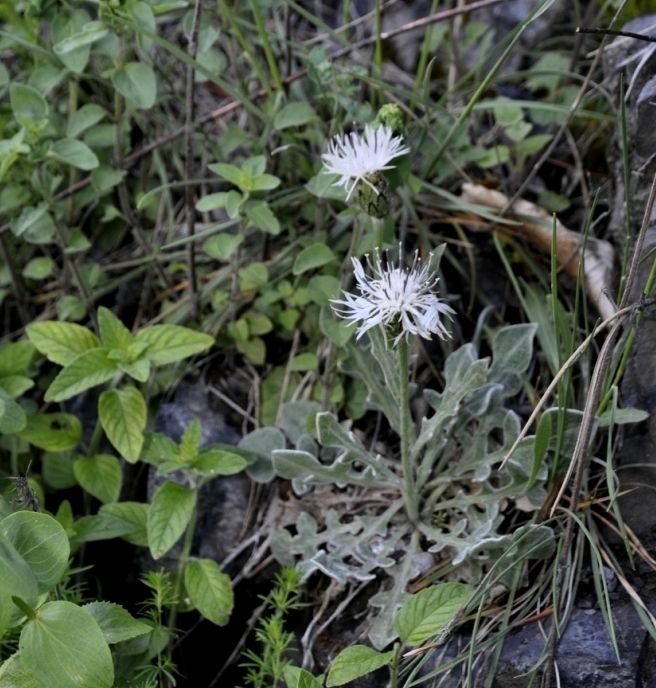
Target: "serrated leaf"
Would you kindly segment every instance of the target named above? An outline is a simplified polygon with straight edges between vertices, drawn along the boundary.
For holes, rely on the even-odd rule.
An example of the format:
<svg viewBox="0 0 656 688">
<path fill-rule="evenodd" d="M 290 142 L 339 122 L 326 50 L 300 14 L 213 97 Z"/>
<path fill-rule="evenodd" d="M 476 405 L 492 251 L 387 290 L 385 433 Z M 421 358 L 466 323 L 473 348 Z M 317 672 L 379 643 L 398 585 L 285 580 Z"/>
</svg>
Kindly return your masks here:
<svg viewBox="0 0 656 688">
<path fill-rule="evenodd" d="M 12 343 L 5 346 L 0 350 L 0 378 L 11 376 L 25 376 L 35 353 L 35 347 L 32 342 L 25 340 Z"/>
<path fill-rule="evenodd" d="M 186 591 L 195 607 L 203 616 L 217 625 L 224 626 L 228 621 L 234 605 L 234 600 L 231 580 L 227 574 L 221 572 L 216 562 L 210 559 L 199 559 L 187 562 L 184 570 Z"/>
<path fill-rule="evenodd" d="M 143 444 L 143 432 L 147 419 L 147 409 L 145 401 L 141 393 L 135 387 L 126 387 L 121 390 L 110 390 L 103 392 L 100 396 L 98 406 L 100 422 L 109 440 L 121 455 L 132 464 L 138 460 Z"/>
<path fill-rule="evenodd" d="M 157 490 L 151 502 L 147 521 L 148 541 L 151 554 L 157 560 L 173 547 L 185 530 L 191 517 L 196 504 L 197 490 L 188 488 L 177 483 L 168 481 Z"/>
<path fill-rule="evenodd" d="M 33 445 L 50 452 L 62 452 L 70 450 L 76 447 L 82 437 L 82 427 L 79 419 L 74 414 L 60 413 L 31 415 L 27 417 L 26 426 L 19 433 L 20 437 Z"/>
<path fill-rule="evenodd" d="M 126 350 L 133 342 L 133 336 L 125 325 L 110 310 L 102 306 L 98 310 L 97 314 L 100 333 L 103 344 L 107 350 L 117 349 L 122 350 Z"/>
<path fill-rule="evenodd" d="M 393 659 L 396 652 L 392 651 L 381 653 L 365 645 L 353 645 L 340 652 L 331 665 L 326 682 L 326 687 L 340 686 L 345 684 L 389 664 Z"/>
<path fill-rule="evenodd" d="M 184 359 L 206 350 L 214 343 L 214 338 L 209 335 L 176 325 L 163 324 L 145 328 L 137 333 L 135 337 L 136 341 L 150 344 L 145 354 L 154 366 L 164 365 Z"/>
<path fill-rule="evenodd" d="M 29 671 L 51 688 L 112 688 L 114 681 L 114 669 L 110 650 L 97 623 L 89 613 L 71 602 L 57 601 L 47 603 L 40 607 L 35 619 L 28 621 L 21 633 L 19 644 L 21 660 Z"/>
<path fill-rule="evenodd" d="M 70 550 L 68 538 L 62 526 L 52 517 L 45 514 L 26 511 L 20 511 L 9 515 L 0 522 L 0 532 L 13 546 L 29 566 L 37 584 L 39 594 L 50 591 L 61 579 L 67 569 Z"/>
<path fill-rule="evenodd" d="M 235 453 L 219 449 L 209 449 L 198 454 L 190 465 L 191 468 L 199 473 L 205 478 L 210 478 L 219 475 L 232 475 L 238 473 L 246 467 L 246 460 L 241 456 Z"/>
<path fill-rule="evenodd" d="M 0 433 L 7 434 L 13 434 L 21 432 L 25 427 L 27 423 L 27 417 L 21 406 L 10 397 L 4 390 L 0 388 Z"/>
<path fill-rule="evenodd" d="M 125 526 L 129 528 L 128 532 L 121 535 L 123 539 L 132 544 L 145 547 L 148 543 L 147 534 L 147 518 L 149 510 L 149 505 L 144 503 L 127 501 L 118 503 L 106 504 L 100 508 L 99 513 L 104 517 L 113 519 L 118 522 L 122 522 Z"/>
<path fill-rule="evenodd" d="M 287 688 L 322 688 L 322 683 L 306 670 L 290 665 L 283 668 L 283 677 L 287 684 Z"/>
<path fill-rule="evenodd" d="M 89 329 L 73 323 L 49 322 L 29 324 L 26 328 L 28 338 L 38 351 L 47 356 L 49 360 L 63 366 L 67 366 L 80 354 L 93 349 L 97 349 L 102 346 L 101 342 Z"/>
<path fill-rule="evenodd" d="M 396 628 L 400 638 L 407 644 L 412 646 L 421 644 L 430 638 L 439 634 L 456 616 L 462 609 L 475 590 L 471 586 L 460 583 L 442 583 L 423 590 L 413 596 L 403 604 L 396 617 Z"/>
<path fill-rule="evenodd" d="M 81 608 L 91 614 L 100 628 L 107 643 L 114 644 L 135 637 L 149 633 L 153 630 L 151 626 L 139 621 L 120 605 L 108 602 L 97 602 L 86 603 Z"/>
<path fill-rule="evenodd" d="M 115 375 L 118 369 L 117 363 L 109 358 L 105 349 L 93 349 L 81 354 L 59 373 L 46 392 L 45 401 L 62 401 L 109 380 Z"/>
<path fill-rule="evenodd" d="M 81 458 L 76 460 L 73 465 L 74 474 L 78 482 L 83 489 L 103 503 L 116 502 L 119 498 L 122 481 L 122 472 L 120 463 L 116 457 L 108 455 L 97 455 L 89 458 Z"/>
<path fill-rule="evenodd" d="M 180 441 L 179 456 L 182 463 L 187 464 L 198 454 L 199 446 L 201 441 L 202 431 L 201 422 L 199 418 L 194 418 L 185 430 Z"/>
</svg>

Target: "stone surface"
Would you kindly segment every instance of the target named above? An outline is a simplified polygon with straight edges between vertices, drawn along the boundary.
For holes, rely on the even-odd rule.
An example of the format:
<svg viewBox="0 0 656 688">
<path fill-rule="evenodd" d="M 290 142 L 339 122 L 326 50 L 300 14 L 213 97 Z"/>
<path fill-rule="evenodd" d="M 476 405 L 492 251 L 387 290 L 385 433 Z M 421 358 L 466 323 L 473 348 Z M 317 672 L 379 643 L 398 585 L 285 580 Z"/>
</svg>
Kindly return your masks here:
<svg viewBox="0 0 656 688">
<path fill-rule="evenodd" d="M 198 496 L 198 516 L 191 554 L 221 562 L 238 543 L 246 517 L 250 482 L 244 473 L 231 476 L 218 477 L 203 486 Z M 163 404 L 158 411 L 155 422 L 155 430 L 178 442 L 187 426 L 196 418 L 200 418 L 202 426 L 201 448 L 214 444 L 237 444 L 240 435 L 225 423 L 222 417 L 209 406 L 206 395 L 201 385 L 180 385 L 174 403 Z M 151 468 L 148 486 L 149 501 L 157 489 L 166 480 L 185 481 L 181 471 L 163 476 L 156 476 L 155 468 Z M 181 545 L 179 542 L 174 548 L 156 563 L 166 568 L 171 567 L 177 562 Z"/>
<path fill-rule="evenodd" d="M 632 688 L 637 686 L 638 662 L 646 632 L 635 609 L 629 602 L 615 606 L 613 610 L 620 660 L 618 660 L 612 645 L 600 611 L 596 609 L 575 609 L 559 644 L 557 659 L 561 688 L 579 688 L 583 686 L 598 688 Z M 529 686 L 531 675 L 527 673 L 539 663 L 545 644 L 545 636 L 537 623 L 522 627 L 516 634 L 509 635 L 504 644 L 493 688 L 524 688 Z M 550 621 L 543 624 L 545 634 L 549 633 Z"/>
</svg>

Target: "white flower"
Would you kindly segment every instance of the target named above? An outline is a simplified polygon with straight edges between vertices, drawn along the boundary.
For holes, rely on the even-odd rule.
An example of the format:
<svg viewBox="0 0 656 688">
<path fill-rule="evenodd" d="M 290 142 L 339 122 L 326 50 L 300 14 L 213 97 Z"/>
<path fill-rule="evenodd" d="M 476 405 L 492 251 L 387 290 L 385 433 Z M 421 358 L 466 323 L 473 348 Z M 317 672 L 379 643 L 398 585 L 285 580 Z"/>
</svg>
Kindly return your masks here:
<svg viewBox="0 0 656 688">
<path fill-rule="evenodd" d="M 359 297 L 345 292 L 345 300 L 332 300 L 333 307 L 337 314 L 351 321 L 361 323 L 357 330 L 357 339 L 374 326 L 381 325 L 390 334 L 395 335 L 394 344 L 398 343 L 402 337 L 413 334 L 430 340 L 432 333 L 443 339 L 451 336 L 441 322 L 442 315 L 450 316 L 456 312 L 432 292 L 439 279 L 431 279 L 429 264 L 421 266 L 421 262 L 416 253 L 412 268 L 393 267 L 389 262 L 385 267 L 379 259 L 374 267 L 367 256 L 367 261 L 375 276 L 366 277 L 362 264 L 356 258 L 352 258 L 357 285 L 360 292 Z"/>
<path fill-rule="evenodd" d="M 391 128 L 382 125 L 376 129 L 366 124 L 363 137 L 353 132 L 349 135 L 335 136 L 328 147 L 328 152 L 321 156 L 328 173 L 338 174 L 341 178 L 333 185 L 346 187 L 348 200 L 359 181 L 363 181 L 371 187 L 377 195 L 378 191 L 365 176 L 384 170 L 391 169 L 395 166 L 388 164 L 395 158 L 407 153 L 411 150 L 404 146 L 402 137 L 398 136 L 394 137 Z M 349 190 L 349 183 L 352 179 L 353 181 Z"/>
</svg>

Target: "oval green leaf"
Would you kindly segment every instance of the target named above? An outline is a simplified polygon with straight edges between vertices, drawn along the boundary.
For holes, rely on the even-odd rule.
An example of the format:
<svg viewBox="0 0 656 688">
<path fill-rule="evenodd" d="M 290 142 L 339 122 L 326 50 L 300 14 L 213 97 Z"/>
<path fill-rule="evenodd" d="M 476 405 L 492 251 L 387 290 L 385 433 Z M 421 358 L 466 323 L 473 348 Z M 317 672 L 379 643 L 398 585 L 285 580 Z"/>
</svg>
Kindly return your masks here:
<svg viewBox="0 0 656 688">
<path fill-rule="evenodd" d="M 302 126 L 318 119 L 317 115 L 313 108 L 306 102 L 296 102 L 285 105 L 274 117 L 273 125 L 275 130 L 281 130 L 291 127 Z"/>
<path fill-rule="evenodd" d="M 343 650 L 335 659 L 331 665 L 326 683 L 327 688 L 342 685 L 374 671 L 390 663 L 394 656 L 394 651 L 381 653 L 367 646 L 361 645 L 354 645 Z"/>
<path fill-rule="evenodd" d="M 82 170 L 89 171 L 99 166 L 99 160 L 95 154 L 88 145 L 83 142 L 73 138 L 64 138 L 54 143 L 48 152 L 48 156 Z"/>
<path fill-rule="evenodd" d="M 466 604 L 475 590 L 470 586 L 460 583 L 443 583 L 423 590 L 416 594 L 406 601 L 398 612 L 395 621 L 395 626 L 400 638 L 408 645 L 419 645 L 444 630 L 456 617 Z"/>
<path fill-rule="evenodd" d="M 45 514 L 26 511 L 19 511 L 8 516 L 0 522 L 0 532 L 13 545 L 16 550 L 28 564 L 36 580 L 39 594 L 48 592 L 59 582 L 67 569 L 70 550 L 68 538 L 64 529 L 53 517 Z"/>
<path fill-rule="evenodd" d="M 117 91 L 127 99 L 133 102 L 138 108 L 149 109 L 154 105 L 157 94 L 157 81 L 155 73 L 149 65 L 141 62 L 130 62 L 123 67 L 114 71 L 112 75 L 112 81 Z"/>
<path fill-rule="evenodd" d="M 0 594 L 14 596 L 19 598 L 28 603 L 32 603 L 37 598 L 38 590 L 36 578 L 29 565 L 23 558 L 8 538 L 0 533 Z"/>
<path fill-rule="evenodd" d="M 122 481 L 122 473 L 120 463 L 116 457 L 108 455 L 97 455 L 93 457 L 77 459 L 73 465 L 75 477 L 84 490 L 104 503 L 116 502 L 119 498 Z"/>
<path fill-rule="evenodd" d="M 144 438 L 143 433 L 147 418 L 147 412 L 146 403 L 140 391 L 133 387 L 127 387 L 121 390 L 107 390 L 100 395 L 98 407 L 101 424 L 108 438 L 112 444 L 123 457 L 131 463 L 135 463 L 138 459 L 143 445 Z"/>
<path fill-rule="evenodd" d="M 62 452 L 70 450 L 76 447 L 82 436 L 82 427 L 80 421 L 75 415 L 64 413 L 51 413 L 28 416 L 26 426 L 19 434 L 21 438 L 42 449 L 53 452 Z"/>
<path fill-rule="evenodd" d="M 331 249 L 325 244 L 317 243 L 303 249 L 294 262 L 293 271 L 293 275 L 299 275 L 332 262 L 336 259 L 335 255 Z"/>
<path fill-rule="evenodd" d="M 83 609 L 91 614 L 100 628 L 107 643 L 112 644 L 120 642 L 151 632 L 152 627 L 136 619 L 120 605 L 108 602 L 92 602 L 82 606 Z"/>
<path fill-rule="evenodd" d="M 174 546 L 186 528 L 192 515 L 196 502 L 197 490 L 188 488 L 178 483 L 168 481 L 157 490 L 152 500 L 148 514 L 147 527 L 149 548 L 154 559 L 158 559 Z"/>
<path fill-rule="evenodd" d="M 27 335 L 32 344 L 51 361 L 63 366 L 69 365 L 78 355 L 87 351 L 101 347 L 101 342 L 89 329 L 73 323 L 52 322 L 30 323 L 26 328 Z"/>
<path fill-rule="evenodd" d="M 195 331 L 185 327 L 174 325 L 165 324 L 152 326 L 139 331 L 135 338 L 137 342 L 143 342 L 149 344 L 148 348 L 144 354 L 154 366 L 164 365 L 184 359 L 206 350 L 214 343 L 214 338 L 209 335 Z"/>
<path fill-rule="evenodd" d="M 118 367 L 116 362 L 108 357 L 106 350 L 102 349 L 94 349 L 81 354 L 59 373 L 46 392 L 45 401 L 62 401 L 109 380 L 116 374 Z"/>
<path fill-rule="evenodd" d="M 57 601 L 45 603 L 38 611 L 36 619 L 29 621 L 22 630 L 19 643 L 20 658 L 27 669 L 50 688 L 112 688 L 114 681 L 114 669 L 110 650 L 100 628 L 90 613 L 70 602 Z"/>
<path fill-rule="evenodd" d="M 188 595 L 196 608 L 203 616 L 217 625 L 222 626 L 227 623 L 233 608 L 234 601 L 231 581 L 228 575 L 221 572 L 216 562 L 210 559 L 191 560 L 186 564 L 184 573 L 185 577 L 185 587 Z"/>
</svg>

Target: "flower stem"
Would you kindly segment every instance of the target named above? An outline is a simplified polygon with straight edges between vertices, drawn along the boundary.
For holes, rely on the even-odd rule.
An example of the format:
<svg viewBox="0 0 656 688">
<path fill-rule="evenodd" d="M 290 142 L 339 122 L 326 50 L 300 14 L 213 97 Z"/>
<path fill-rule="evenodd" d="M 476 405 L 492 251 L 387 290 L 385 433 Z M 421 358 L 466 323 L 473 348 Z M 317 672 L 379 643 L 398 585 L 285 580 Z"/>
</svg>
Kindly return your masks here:
<svg viewBox="0 0 656 688">
<path fill-rule="evenodd" d="M 373 232 L 374 254 L 379 254 L 382 252 L 383 244 L 383 239 L 384 219 L 375 217 L 371 217 Z"/>
<path fill-rule="evenodd" d="M 411 522 L 416 523 L 418 519 L 418 497 L 413 468 L 410 455 L 410 449 L 412 429 L 411 425 L 412 421 L 409 404 L 409 347 L 405 338 L 401 338 L 397 345 L 400 395 L 399 404 L 402 471 L 404 484 L 403 495 L 406 511 Z"/>
</svg>

